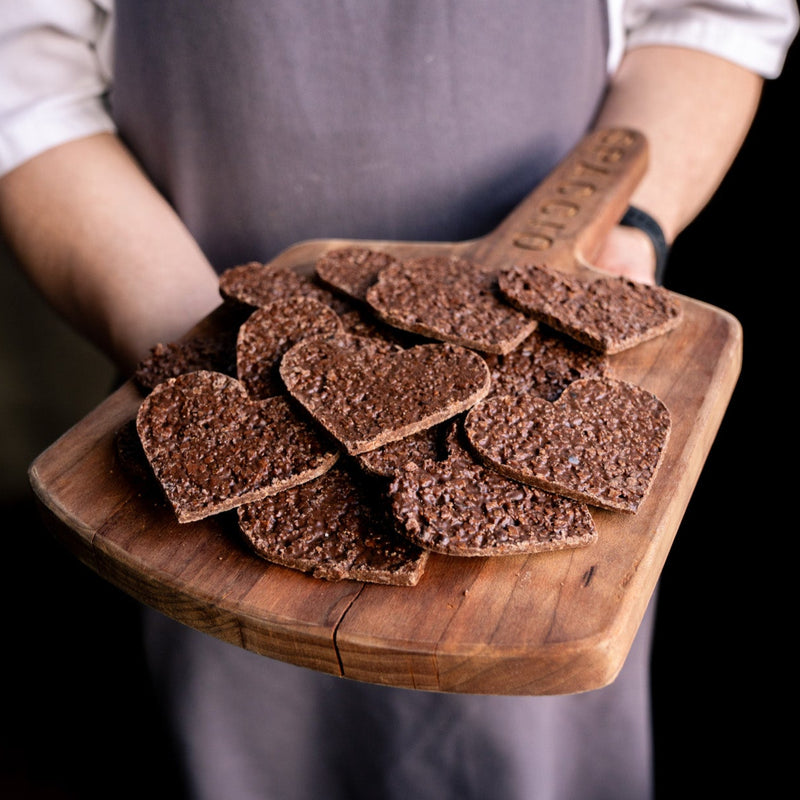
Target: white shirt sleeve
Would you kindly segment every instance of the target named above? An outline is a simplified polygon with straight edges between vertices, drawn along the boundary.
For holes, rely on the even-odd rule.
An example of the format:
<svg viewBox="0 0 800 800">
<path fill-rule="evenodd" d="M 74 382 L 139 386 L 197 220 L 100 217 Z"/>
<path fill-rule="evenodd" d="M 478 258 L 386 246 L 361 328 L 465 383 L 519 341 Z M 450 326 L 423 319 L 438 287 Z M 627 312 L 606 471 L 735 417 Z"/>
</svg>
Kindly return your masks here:
<svg viewBox="0 0 800 800">
<path fill-rule="evenodd" d="M 718 56 L 751 70 L 765 78 L 775 78 L 780 74 L 788 49 L 798 30 L 798 8 L 795 0 L 728 0 L 697 2 L 685 0 L 608 0 L 610 35 L 608 70 L 613 72 L 626 50 L 645 45 L 669 45 L 701 50 Z"/>
<path fill-rule="evenodd" d="M 103 101 L 111 81 L 112 0 L 0 0 L 0 176 L 47 149 L 70 140 L 105 131 L 114 131 L 114 125 Z"/>
</svg>

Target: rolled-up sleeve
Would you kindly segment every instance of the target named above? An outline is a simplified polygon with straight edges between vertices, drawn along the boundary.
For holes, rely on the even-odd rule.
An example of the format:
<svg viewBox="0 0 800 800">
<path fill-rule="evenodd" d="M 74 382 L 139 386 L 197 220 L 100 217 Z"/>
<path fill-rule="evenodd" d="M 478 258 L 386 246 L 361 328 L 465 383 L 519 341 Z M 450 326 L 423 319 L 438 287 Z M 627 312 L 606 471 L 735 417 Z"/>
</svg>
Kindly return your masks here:
<svg viewBox="0 0 800 800">
<path fill-rule="evenodd" d="M 112 0 L 0 0 L 0 154 L 0 175 L 13 169 L 27 160 L 54 146 L 95 133 L 114 130 L 113 122 L 107 110 L 105 100 L 111 82 Z"/>
<path fill-rule="evenodd" d="M 611 34 L 609 66 L 613 71 L 625 50 L 647 45 L 669 45 L 701 50 L 726 59 L 767 78 L 775 78 L 780 74 L 790 45 L 798 31 L 798 8 L 795 0 L 731 0 L 724 2 L 688 2 L 684 0 L 623 0 L 609 3 Z"/>
</svg>

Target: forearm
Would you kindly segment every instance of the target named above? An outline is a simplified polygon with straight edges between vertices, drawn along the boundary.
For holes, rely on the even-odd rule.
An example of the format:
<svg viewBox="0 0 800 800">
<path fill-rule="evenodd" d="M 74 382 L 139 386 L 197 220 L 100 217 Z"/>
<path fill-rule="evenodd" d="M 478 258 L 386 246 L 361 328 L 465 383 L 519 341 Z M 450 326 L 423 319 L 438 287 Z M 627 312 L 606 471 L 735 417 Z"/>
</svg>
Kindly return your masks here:
<svg viewBox="0 0 800 800">
<path fill-rule="evenodd" d="M 126 372 L 157 342 L 176 340 L 220 302 L 216 274 L 176 214 L 150 183 L 121 143 L 111 134 L 101 134 L 58 146 L 23 164 L 0 180 L 0 217 L 3 233 L 29 277 L 49 302 L 72 326 L 93 342 Z"/>
<path fill-rule="evenodd" d="M 597 127 L 632 127 L 642 132 L 649 141 L 650 157 L 648 171 L 631 198 L 630 202 L 656 217 L 670 243 L 692 221 L 717 189 L 743 142 L 757 108 L 763 81 L 759 76 L 730 62 L 699 51 L 676 47 L 650 46 L 634 49 L 626 54 L 615 77 L 597 123 Z"/>
</svg>

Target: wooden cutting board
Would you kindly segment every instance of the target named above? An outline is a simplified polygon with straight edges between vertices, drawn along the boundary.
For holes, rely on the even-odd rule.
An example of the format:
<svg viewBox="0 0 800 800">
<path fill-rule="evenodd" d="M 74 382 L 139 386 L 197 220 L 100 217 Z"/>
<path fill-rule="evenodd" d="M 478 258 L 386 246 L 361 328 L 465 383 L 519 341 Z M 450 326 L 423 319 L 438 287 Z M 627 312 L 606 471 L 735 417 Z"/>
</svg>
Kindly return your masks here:
<svg viewBox="0 0 800 800">
<path fill-rule="evenodd" d="M 592 511 L 600 535 L 596 545 L 578 550 L 528 556 L 458 558 L 433 555 L 417 587 L 391 587 L 353 582 L 324 582 L 251 556 L 239 537 L 233 514 L 180 526 L 159 494 L 130 478 L 115 461 L 114 433 L 134 416 L 143 396 L 127 382 L 46 450 L 30 466 L 30 480 L 47 522 L 76 557 L 120 589 L 188 626 L 260 654 L 327 673 L 379 684 L 436 691 L 518 695 L 561 694 L 592 690 L 612 682 L 624 662 L 738 378 L 741 362 L 742 334 L 738 321 L 723 310 L 683 297 L 684 321 L 675 331 L 611 357 L 613 375 L 652 390 L 670 409 L 674 429 L 650 494 L 636 515 Z M 303 242 L 280 254 L 276 261 L 309 275 L 318 256 L 330 249 L 356 243 L 402 256 L 452 252 L 498 267 L 517 262 L 539 261 L 569 272 L 585 272 L 599 241 L 620 218 L 647 165 L 647 142 L 635 131 L 611 130 L 588 135 L 537 189 L 488 237 L 459 243 L 323 240 Z M 213 313 L 197 330 L 215 327 Z"/>
</svg>

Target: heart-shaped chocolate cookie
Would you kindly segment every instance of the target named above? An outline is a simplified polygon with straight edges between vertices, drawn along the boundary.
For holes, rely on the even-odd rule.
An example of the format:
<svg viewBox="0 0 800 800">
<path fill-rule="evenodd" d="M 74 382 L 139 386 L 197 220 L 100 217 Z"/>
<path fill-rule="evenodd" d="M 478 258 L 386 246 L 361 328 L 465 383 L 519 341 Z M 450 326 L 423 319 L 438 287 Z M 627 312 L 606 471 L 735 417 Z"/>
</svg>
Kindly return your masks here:
<svg viewBox="0 0 800 800">
<path fill-rule="evenodd" d="M 292 345 L 311 335 L 330 336 L 343 335 L 344 327 L 340 318 L 330 307 L 313 298 L 304 296 L 294 296 L 274 301 L 257 309 L 240 327 L 237 342 L 237 376 L 246 388 L 251 399 L 261 399 L 280 394 L 285 390 L 278 371 L 281 358 Z"/>
<path fill-rule="evenodd" d="M 439 458 L 441 454 L 442 429 L 449 423 L 445 422 L 410 435 L 402 439 L 392 442 L 370 451 L 361 454 L 356 457 L 358 465 L 368 474 L 384 478 L 392 478 L 398 470 L 410 462 L 420 463 L 425 460 Z"/>
<path fill-rule="evenodd" d="M 214 371 L 235 376 L 236 370 L 236 339 L 238 331 L 221 334 L 198 337 L 185 341 L 157 344 L 151 348 L 147 356 L 138 363 L 134 371 L 134 381 L 145 394 L 165 380 L 189 372 L 200 370 Z"/>
<path fill-rule="evenodd" d="M 323 340 L 314 336 L 295 345 L 283 356 L 279 372 L 289 393 L 305 407 L 312 417 L 352 455 L 363 453 L 437 424 L 469 408 L 485 396 L 491 387 L 487 364 L 478 353 L 449 344 L 424 344 L 404 350 L 376 339 L 361 337 L 346 337 L 334 340 Z"/>
<path fill-rule="evenodd" d="M 158 385 L 144 400 L 137 414 L 136 426 L 146 456 L 180 523 L 197 520 L 273 494 L 323 474 L 336 462 L 339 452 L 325 444 L 310 424 L 298 417 L 285 397 L 275 397 L 251 403 L 243 385 L 236 378 L 209 371 L 197 371 L 176 377 Z"/>
<path fill-rule="evenodd" d="M 538 328 L 515 350 L 507 354 L 488 354 L 484 356 L 490 370 L 492 381 L 490 396 L 506 394 L 530 394 L 549 400 L 555 400 L 569 384 L 581 378 L 605 376 L 609 369 L 609 360 L 607 356 L 542 326 Z"/>
<path fill-rule="evenodd" d="M 618 276 L 600 277 L 590 280 L 574 277 L 540 265 L 517 265 L 500 272 L 497 284 L 508 302 L 534 319 L 568 335 L 590 347 L 605 353 L 616 353 L 674 329 L 682 320 L 682 308 L 676 296 L 662 287 L 643 284 Z"/>
<path fill-rule="evenodd" d="M 446 459 L 409 463 L 396 473 L 388 491 L 398 530 L 411 541 L 429 550 L 453 556 L 494 556 L 544 552 L 586 546 L 596 540 L 597 532 L 588 508 L 582 503 L 519 483 L 475 461 L 458 441 L 457 427 L 454 423 L 448 439 L 448 455 Z"/>
<path fill-rule="evenodd" d="M 497 293 L 497 273 L 464 258 L 449 256 L 428 256 L 397 262 L 380 271 L 377 280 L 366 292 L 367 303 L 382 320 L 403 330 L 488 353 L 508 353 L 519 345 L 535 328 L 535 322 L 503 300 Z"/>
<path fill-rule="evenodd" d="M 395 258 L 389 254 L 363 247 L 349 247 L 332 250 L 320 257 L 315 264 L 315 274 L 320 282 L 330 289 L 362 303 L 366 302 L 366 292 L 377 279 L 379 273 L 391 264 L 396 262 Z"/>
<path fill-rule="evenodd" d="M 419 337 L 389 325 L 377 319 L 369 310 L 354 309 L 349 311 L 340 313 L 339 317 L 347 334 L 355 336 L 378 338 L 395 345 L 406 347 L 421 343 L 423 340 Z"/>
<path fill-rule="evenodd" d="M 298 296 L 312 297 L 329 306 L 338 312 L 349 310 L 352 306 L 346 299 L 315 283 L 309 278 L 281 264 L 252 261 L 229 268 L 219 276 L 219 290 L 222 297 L 227 301 L 257 308 L 283 298 Z"/>
<path fill-rule="evenodd" d="M 260 556 L 270 562 L 309 573 L 315 577 L 330 580 L 348 579 L 375 583 L 408 586 L 416 585 L 423 573 L 428 553 L 394 532 L 385 511 L 374 503 L 376 494 L 351 471 L 338 464 L 322 476 L 274 496 L 238 508 L 239 526 L 253 550 Z"/>
<path fill-rule="evenodd" d="M 161 382 L 188 372 L 201 370 L 218 371 L 236 378 L 236 344 L 239 328 L 252 312 L 252 308 L 224 301 L 207 321 L 208 327 L 201 332 L 196 332 L 178 341 L 157 344 L 151 348 L 147 356 L 136 365 L 133 376 L 134 381 L 145 394 Z"/>
<path fill-rule="evenodd" d="M 509 395 L 489 398 L 469 411 L 465 419 L 465 430 L 470 444 L 485 463 L 516 480 L 608 509 L 635 513 L 647 494 L 664 452 L 671 425 L 668 409 L 653 393 L 627 382 L 608 378 L 585 378 L 572 383 L 554 403 L 524 395 Z"/>
</svg>

